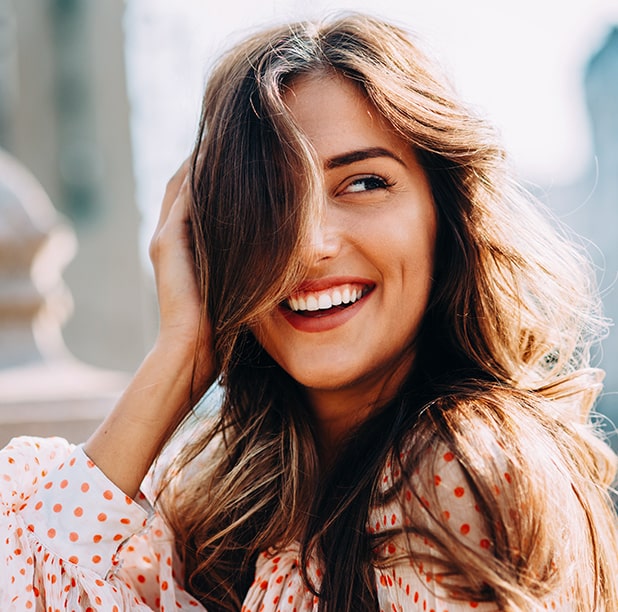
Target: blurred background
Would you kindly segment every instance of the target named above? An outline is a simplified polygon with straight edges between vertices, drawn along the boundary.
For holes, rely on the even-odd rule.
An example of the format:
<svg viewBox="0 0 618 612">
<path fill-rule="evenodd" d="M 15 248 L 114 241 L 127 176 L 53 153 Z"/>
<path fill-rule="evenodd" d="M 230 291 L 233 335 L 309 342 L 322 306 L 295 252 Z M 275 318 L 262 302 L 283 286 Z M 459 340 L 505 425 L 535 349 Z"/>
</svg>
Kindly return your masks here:
<svg viewBox="0 0 618 612">
<path fill-rule="evenodd" d="M 80 442 L 105 413 L 151 344 L 157 330 L 156 306 L 147 249 L 166 181 L 192 149 L 204 82 L 215 59 L 238 39 L 261 25 L 345 10 L 369 11 L 417 32 L 444 65 L 464 97 L 498 125 L 522 180 L 584 239 L 598 269 L 607 316 L 618 319 L 618 0 L 521 0 L 515 4 L 485 0 L 353 0 L 280 0 L 211 2 L 204 0 L 0 0 L 0 150 L 0 296 L 0 443 L 15 433 L 59 433 Z M 596 361 L 607 370 L 606 389 L 598 408 L 618 423 L 618 331 L 605 341 Z"/>
</svg>

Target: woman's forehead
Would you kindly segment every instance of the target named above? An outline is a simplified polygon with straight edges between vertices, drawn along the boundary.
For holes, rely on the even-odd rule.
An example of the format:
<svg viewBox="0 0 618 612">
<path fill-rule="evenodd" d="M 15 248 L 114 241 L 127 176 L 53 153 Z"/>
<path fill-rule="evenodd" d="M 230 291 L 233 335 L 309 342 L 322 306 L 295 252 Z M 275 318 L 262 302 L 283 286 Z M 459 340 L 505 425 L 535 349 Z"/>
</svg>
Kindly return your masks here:
<svg viewBox="0 0 618 612">
<path fill-rule="evenodd" d="M 284 100 L 298 126 L 314 147 L 323 161 L 351 151 L 373 147 L 386 147 L 402 153 L 409 150 L 409 145 L 395 133 L 390 125 L 353 82 L 337 73 L 320 73 L 301 76 L 294 81 L 284 95 Z"/>
</svg>

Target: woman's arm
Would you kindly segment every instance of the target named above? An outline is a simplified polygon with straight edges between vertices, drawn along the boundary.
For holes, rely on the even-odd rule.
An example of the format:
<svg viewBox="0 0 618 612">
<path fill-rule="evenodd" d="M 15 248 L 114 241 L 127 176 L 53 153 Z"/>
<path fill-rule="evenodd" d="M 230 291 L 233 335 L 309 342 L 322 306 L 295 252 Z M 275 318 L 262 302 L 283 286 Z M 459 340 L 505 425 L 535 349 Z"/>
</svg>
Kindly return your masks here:
<svg viewBox="0 0 618 612">
<path fill-rule="evenodd" d="M 198 332 L 202 310 L 202 303 L 196 280 L 190 242 L 188 210 L 191 198 L 188 175 L 188 160 L 169 181 L 162 204 L 158 225 L 151 243 L 150 254 L 154 266 L 160 314 L 159 334 L 154 347 L 147 356 L 114 409 L 85 444 L 84 451 L 111 481 L 131 497 L 135 496 L 144 477 L 155 458 L 175 428 L 198 398 L 191 391 L 204 392 L 214 380 L 210 329 L 205 329 L 198 340 Z M 195 357 L 200 369 L 194 371 Z"/>
</svg>

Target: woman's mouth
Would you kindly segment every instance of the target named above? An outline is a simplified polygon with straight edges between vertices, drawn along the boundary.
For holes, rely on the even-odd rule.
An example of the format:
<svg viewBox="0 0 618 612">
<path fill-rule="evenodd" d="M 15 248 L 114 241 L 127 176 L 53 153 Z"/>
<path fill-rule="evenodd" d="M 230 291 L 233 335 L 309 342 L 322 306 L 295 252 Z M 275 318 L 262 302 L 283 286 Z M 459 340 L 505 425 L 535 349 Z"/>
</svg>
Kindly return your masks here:
<svg viewBox="0 0 618 612">
<path fill-rule="evenodd" d="M 318 290 L 312 290 L 298 291 L 291 295 L 283 304 L 296 314 L 309 317 L 320 317 L 349 307 L 357 302 L 371 291 L 374 286 L 368 284 L 354 283 L 343 284 Z"/>
</svg>

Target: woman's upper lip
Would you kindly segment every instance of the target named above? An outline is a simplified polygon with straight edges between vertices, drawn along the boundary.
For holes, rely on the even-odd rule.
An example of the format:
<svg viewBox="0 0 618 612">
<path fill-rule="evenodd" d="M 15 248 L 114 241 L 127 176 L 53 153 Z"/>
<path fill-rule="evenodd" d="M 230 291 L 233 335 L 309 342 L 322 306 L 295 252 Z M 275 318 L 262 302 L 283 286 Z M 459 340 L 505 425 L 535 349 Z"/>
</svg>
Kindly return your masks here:
<svg viewBox="0 0 618 612">
<path fill-rule="evenodd" d="M 354 276 L 331 276 L 317 279 L 308 279 L 302 282 L 291 294 L 292 295 L 310 292 L 315 292 L 322 291 L 348 284 L 356 284 L 369 287 L 373 287 L 376 283 L 370 279 Z"/>
</svg>

